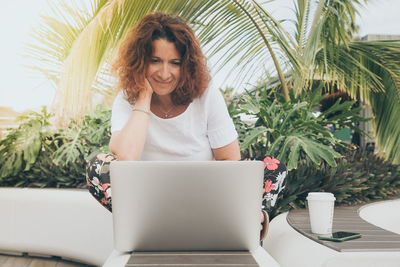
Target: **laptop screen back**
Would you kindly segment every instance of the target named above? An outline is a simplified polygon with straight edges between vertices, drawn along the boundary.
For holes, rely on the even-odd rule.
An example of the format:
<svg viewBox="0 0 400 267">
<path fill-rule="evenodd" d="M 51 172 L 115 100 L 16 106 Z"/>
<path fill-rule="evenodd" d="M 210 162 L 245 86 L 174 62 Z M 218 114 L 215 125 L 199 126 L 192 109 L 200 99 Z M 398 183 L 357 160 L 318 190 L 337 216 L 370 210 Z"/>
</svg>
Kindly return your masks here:
<svg viewBox="0 0 400 267">
<path fill-rule="evenodd" d="M 120 251 L 184 251 L 217 250 L 253 250 L 258 247 L 260 235 L 260 214 L 262 199 L 263 163 L 259 161 L 203 161 L 199 162 L 167 161 L 113 161 L 110 166 L 111 178 L 114 237 L 114 247 Z"/>
</svg>

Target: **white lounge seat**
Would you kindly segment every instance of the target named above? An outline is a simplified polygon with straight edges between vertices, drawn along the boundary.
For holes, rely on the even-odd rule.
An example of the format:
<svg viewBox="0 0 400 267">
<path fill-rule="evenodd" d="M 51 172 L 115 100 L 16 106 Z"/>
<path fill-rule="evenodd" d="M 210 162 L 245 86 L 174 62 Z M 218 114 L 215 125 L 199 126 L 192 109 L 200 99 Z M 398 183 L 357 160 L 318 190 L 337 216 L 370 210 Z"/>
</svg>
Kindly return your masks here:
<svg viewBox="0 0 400 267">
<path fill-rule="evenodd" d="M 16 188 L 0 188 L 0 252 L 22 253 L 22 252 L 40 255 L 59 256 L 63 258 L 88 264 L 100 266 L 104 263 L 113 250 L 112 219 L 111 213 L 104 208 L 84 189 L 50 189 Z"/>
</svg>

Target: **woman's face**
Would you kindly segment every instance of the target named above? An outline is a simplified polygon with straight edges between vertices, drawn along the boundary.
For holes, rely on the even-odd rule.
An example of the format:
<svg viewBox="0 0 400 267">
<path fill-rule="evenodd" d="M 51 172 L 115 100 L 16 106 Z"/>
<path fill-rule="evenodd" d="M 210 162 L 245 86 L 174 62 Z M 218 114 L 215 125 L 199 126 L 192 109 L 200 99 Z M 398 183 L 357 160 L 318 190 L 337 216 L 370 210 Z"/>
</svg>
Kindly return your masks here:
<svg viewBox="0 0 400 267">
<path fill-rule="evenodd" d="M 175 44 L 164 39 L 153 40 L 153 53 L 148 64 L 146 68 L 146 77 L 151 85 L 153 90 L 157 95 L 162 96 L 167 95 L 174 91 L 180 79 L 181 71 L 181 59 L 180 55 L 175 46 Z"/>
</svg>

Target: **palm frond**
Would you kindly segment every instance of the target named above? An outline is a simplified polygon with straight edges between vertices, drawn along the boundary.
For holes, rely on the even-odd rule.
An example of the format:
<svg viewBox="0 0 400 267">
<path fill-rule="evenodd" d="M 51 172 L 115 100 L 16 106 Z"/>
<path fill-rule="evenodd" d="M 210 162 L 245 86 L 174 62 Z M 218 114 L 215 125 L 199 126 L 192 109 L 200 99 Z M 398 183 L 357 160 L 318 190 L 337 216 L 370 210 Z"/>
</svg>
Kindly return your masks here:
<svg viewBox="0 0 400 267">
<path fill-rule="evenodd" d="M 296 17 L 295 26 L 296 30 L 295 34 L 295 38 L 297 42 L 298 46 L 298 50 L 302 49 L 306 40 L 305 38 L 307 29 L 310 10 L 310 2 L 306 0 L 297 0 L 297 4 L 295 7 L 295 11 Z"/>
<path fill-rule="evenodd" d="M 267 28 L 263 27 L 263 21 L 260 15 L 260 8 L 250 1 L 240 0 L 233 3 L 229 1 L 203 1 L 186 0 L 164 1 L 160 0 L 146 1 L 132 1 L 115 0 L 111 1 L 99 1 L 95 6 L 90 19 L 86 19 L 83 15 L 79 15 L 79 27 L 74 27 L 66 19 L 62 25 L 70 31 L 62 39 L 69 39 L 68 46 L 60 49 L 56 45 L 53 49 L 60 50 L 65 54 L 54 61 L 62 62 L 62 74 L 58 80 L 58 88 L 53 105 L 57 110 L 56 114 L 60 122 L 66 122 L 71 117 L 83 115 L 89 109 L 93 92 L 92 88 L 103 88 L 97 77 L 101 71 L 114 57 L 120 40 L 123 39 L 128 30 L 144 15 L 155 10 L 159 10 L 180 15 L 192 24 L 199 34 L 209 56 L 219 55 L 224 60 L 218 61 L 219 67 L 223 67 L 229 62 L 233 62 L 236 69 L 241 69 L 238 76 L 250 74 L 246 79 L 251 79 L 252 74 L 263 68 L 270 57 L 275 57 L 273 49 L 266 46 L 267 35 L 275 34 L 270 30 L 277 26 L 272 24 Z M 278 58 L 274 64 L 280 74 Z M 280 36 L 275 36 L 272 40 L 280 40 Z M 54 22 L 47 21 L 51 26 Z"/>
<path fill-rule="evenodd" d="M 53 106 L 56 110 L 59 121 L 66 123 L 72 117 L 83 116 L 91 105 L 94 91 L 105 95 L 108 101 L 113 97 L 113 81 L 109 74 L 109 67 L 116 54 L 120 42 L 141 17 L 156 10 L 180 15 L 193 26 L 203 46 L 207 56 L 216 60 L 214 68 L 219 69 L 229 66 L 230 70 L 238 70 L 235 74 L 237 80 L 245 81 L 257 75 L 269 65 L 273 57 L 276 70 L 273 74 L 279 74 L 282 86 L 288 83 L 297 93 L 310 88 L 314 80 L 322 79 L 327 84 L 348 92 L 354 97 L 360 97 L 372 106 L 374 114 L 374 127 L 382 153 L 388 153 L 392 159 L 398 159 L 400 152 L 398 138 L 400 131 L 397 121 L 400 91 L 399 58 L 399 44 L 386 42 L 364 43 L 352 41 L 352 35 L 356 29 L 355 20 L 357 9 L 367 0 L 327 0 L 319 1 L 313 14 L 310 8 L 312 0 L 297 0 L 295 31 L 294 37 L 260 4 L 254 0 L 151 0 L 147 1 L 131 0 L 93 0 L 91 8 L 86 11 L 74 2 L 53 7 L 55 16 L 51 17 L 43 17 L 43 24 L 35 34 L 35 38 L 42 40 L 41 45 L 30 45 L 28 53 L 40 63 L 32 68 L 45 74 L 58 88 Z M 312 16 L 312 25 L 308 26 Z"/>
</svg>

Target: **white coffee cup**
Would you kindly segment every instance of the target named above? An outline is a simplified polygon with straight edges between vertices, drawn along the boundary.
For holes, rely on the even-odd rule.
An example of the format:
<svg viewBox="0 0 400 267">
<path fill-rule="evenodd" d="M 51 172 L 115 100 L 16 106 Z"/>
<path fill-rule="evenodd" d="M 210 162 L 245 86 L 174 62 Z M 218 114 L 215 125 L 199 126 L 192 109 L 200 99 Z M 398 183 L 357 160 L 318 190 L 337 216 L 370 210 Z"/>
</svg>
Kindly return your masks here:
<svg viewBox="0 0 400 267">
<path fill-rule="evenodd" d="M 308 207 L 310 219 L 311 228 L 311 232 L 316 234 L 325 235 L 332 233 L 332 229 L 334 208 L 334 203 L 336 199 L 332 193 L 326 192 L 310 192 L 307 197 Z"/>
</svg>

